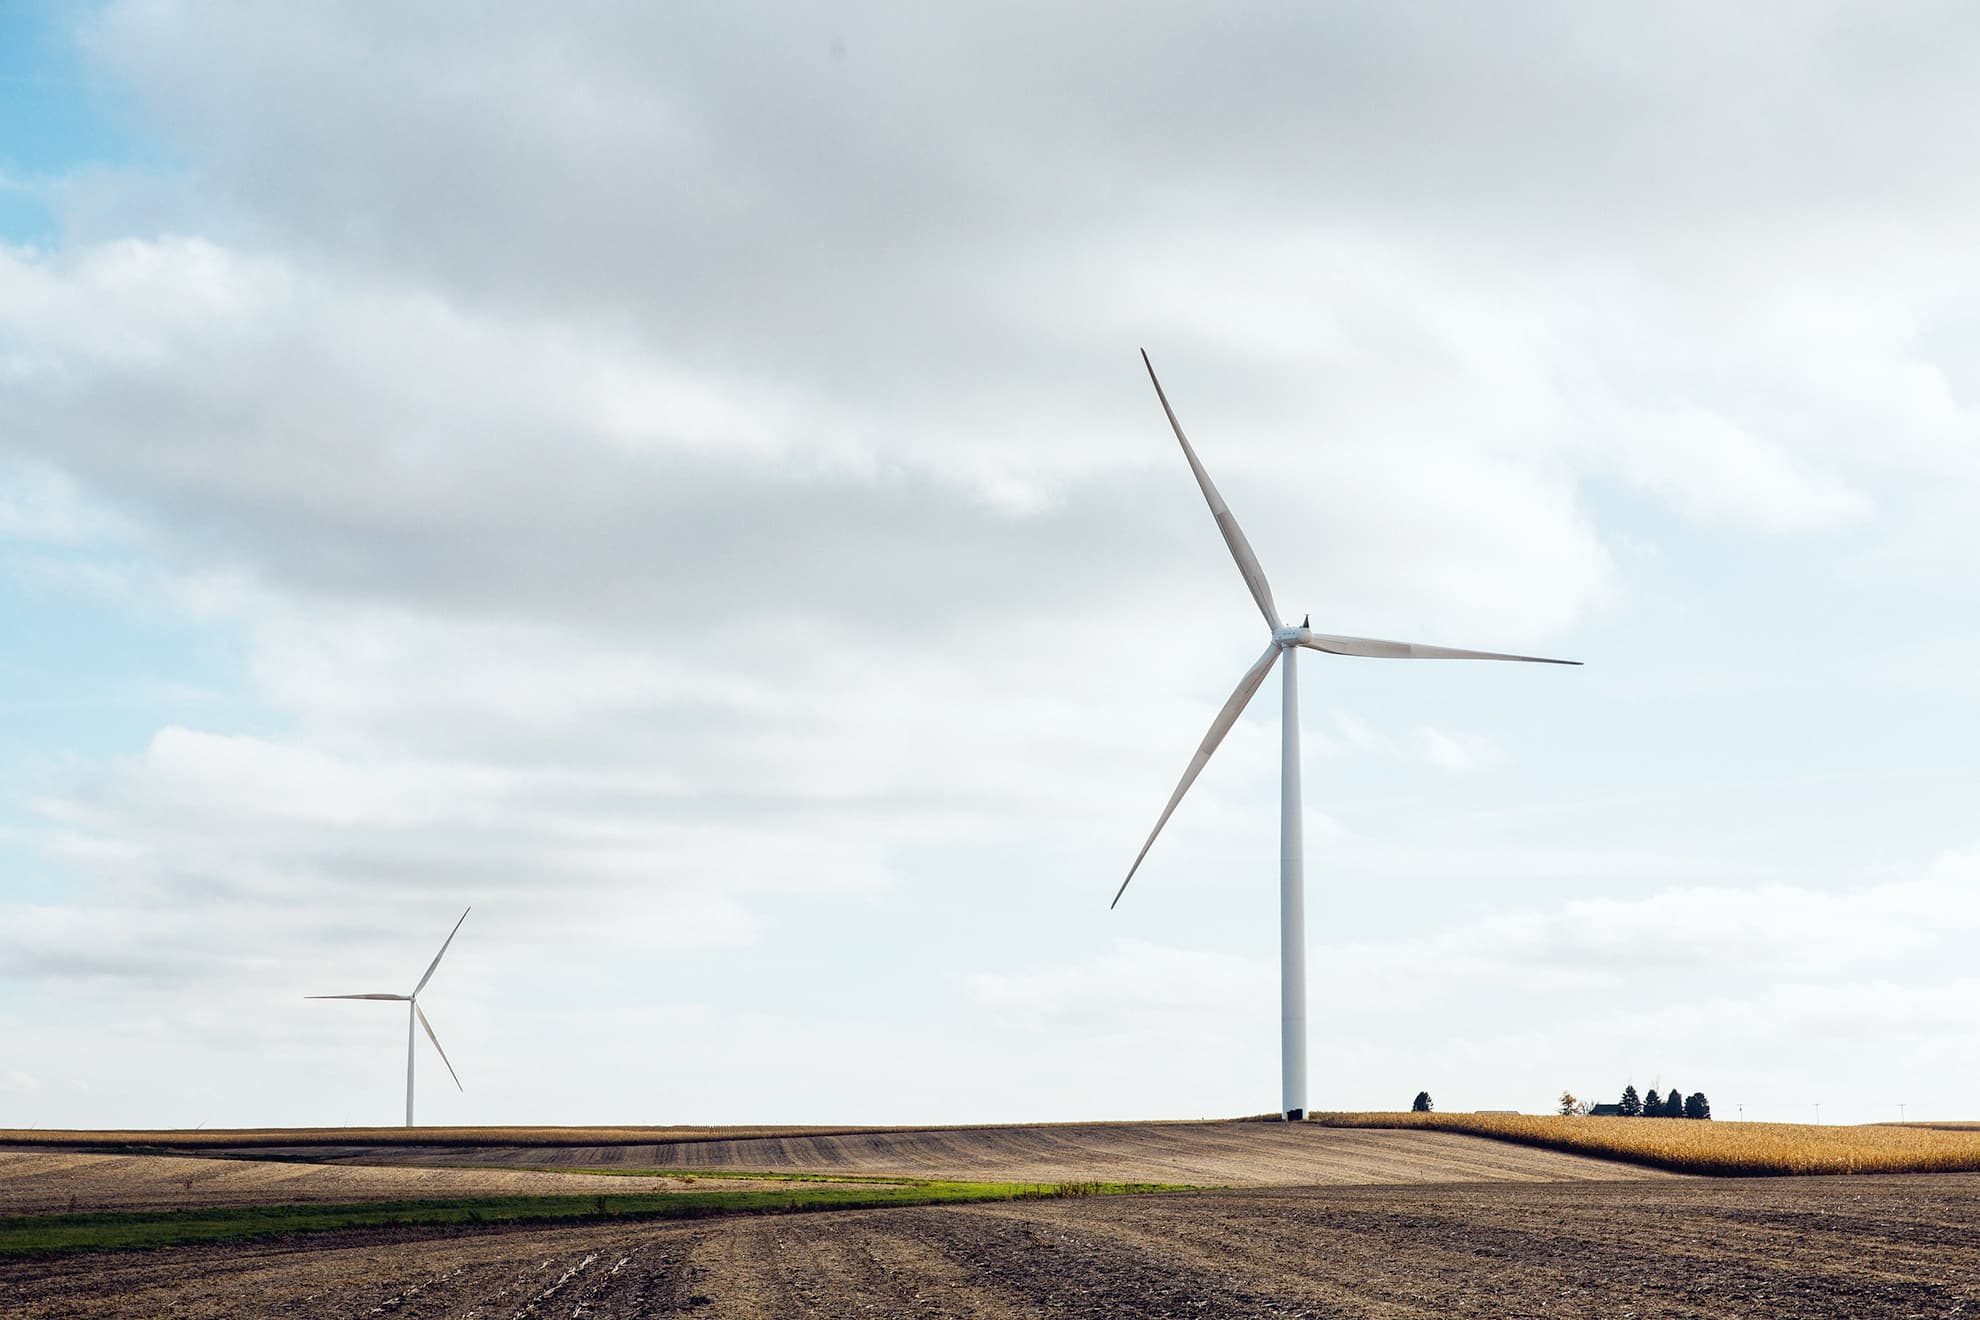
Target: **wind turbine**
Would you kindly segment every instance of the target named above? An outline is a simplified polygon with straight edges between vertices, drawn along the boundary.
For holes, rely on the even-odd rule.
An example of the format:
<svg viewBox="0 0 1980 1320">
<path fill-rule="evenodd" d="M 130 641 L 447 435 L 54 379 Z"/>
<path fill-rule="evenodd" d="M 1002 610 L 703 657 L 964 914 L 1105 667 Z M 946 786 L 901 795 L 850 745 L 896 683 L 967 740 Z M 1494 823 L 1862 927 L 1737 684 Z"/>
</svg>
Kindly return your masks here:
<svg viewBox="0 0 1980 1320">
<path fill-rule="evenodd" d="M 439 951 L 410 994 L 376 993 L 318 996 L 305 996 L 310 999 L 370 1000 L 378 1001 L 406 1002 L 409 1006 L 406 1075 L 406 1127 L 414 1126 L 414 1022 L 425 1031 L 459 1089 L 464 1090 L 433 1030 L 417 1002 L 417 997 L 430 981 L 455 935 L 472 907 L 465 910 Z"/>
<path fill-rule="evenodd" d="M 1237 566 L 1272 635 L 1266 650 L 1245 673 L 1211 725 L 1109 907 L 1116 905 L 1165 824 L 1280 657 L 1284 655 L 1280 831 L 1282 1115 L 1289 1120 L 1303 1119 L 1307 1110 L 1305 936 L 1299 735 L 1295 649 L 1301 647 L 1337 655 L 1393 659 L 1471 659 L 1573 664 L 1580 662 L 1315 633 L 1306 622 L 1296 628 L 1282 625 L 1268 582 L 1249 543 L 1189 443 L 1143 349 L 1143 361 L 1170 424 Z"/>
</svg>

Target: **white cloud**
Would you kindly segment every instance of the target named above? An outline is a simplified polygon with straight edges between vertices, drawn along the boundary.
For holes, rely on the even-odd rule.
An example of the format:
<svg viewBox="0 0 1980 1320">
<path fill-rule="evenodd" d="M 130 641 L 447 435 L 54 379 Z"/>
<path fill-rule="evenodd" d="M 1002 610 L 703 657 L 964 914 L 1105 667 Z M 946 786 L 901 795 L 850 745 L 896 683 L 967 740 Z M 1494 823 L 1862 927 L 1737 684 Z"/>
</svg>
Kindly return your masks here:
<svg viewBox="0 0 1980 1320">
<path fill-rule="evenodd" d="M 1624 452 L 1623 465 L 1628 477 L 1668 497 L 1693 517 L 1708 521 L 1750 522 L 1767 530 L 1788 532 L 1830 529 L 1871 516 L 1875 508 L 1864 494 L 1831 475 L 1804 467 L 1780 447 L 1764 441 L 1722 417 L 1693 409 L 1643 419 Z"/>
<path fill-rule="evenodd" d="M 0 538 L 62 546 L 115 537 L 120 529 L 100 510 L 85 503 L 73 480 L 51 465 L 16 463 L 0 469 Z"/>
<path fill-rule="evenodd" d="M 1416 729 L 1416 739 L 1425 757 L 1434 765 L 1446 770 L 1467 771 L 1495 764 L 1503 759 L 1503 752 L 1487 738 L 1479 735 L 1444 730 L 1425 725 Z"/>
<path fill-rule="evenodd" d="M 1075 966 L 1032 973 L 977 973 L 968 978 L 972 996 L 989 1009 L 1039 1025 L 1168 1033 L 1189 1020 L 1227 1021 L 1243 1004 L 1256 1011 L 1276 1000 L 1277 971 L 1254 960 L 1219 954 L 1171 949 L 1137 940 L 1117 940 L 1112 951 Z"/>
<path fill-rule="evenodd" d="M 1947 855 L 1917 875 L 1833 893 L 1776 883 L 1745 889 L 1705 887 L 1670 888 L 1628 900 L 1576 898 L 1465 921 L 1436 921 L 1430 933 L 1401 933 L 1348 944 L 1315 937 L 1309 959 L 1316 1003 L 1378 1002 L 1426 1008 L 1490 996 L 1495 988 L 1551 993 L 1568 990 L 1599 997 L 1635 983 L 1661 984 L 1667 973 L 1683 975 L 1673 1006 L 1739 999 L 1720 978 L 1736 971 L 1740 987 L 1791 997 L 1811 978 L 1835 978 L 1906 959 L 1980 928 L 1980 853 Z M 984 1004 L 1002 1010 L 1117 1029 L 1179 1013 L 1226 1017 L 1259 1012 L 1261 987 L 1276 985 L 1276 969 L 1265 961 L 1123 940 L 1108 952 L 1053 970 L 974 976 L 971 990 Z"/>
</svg>

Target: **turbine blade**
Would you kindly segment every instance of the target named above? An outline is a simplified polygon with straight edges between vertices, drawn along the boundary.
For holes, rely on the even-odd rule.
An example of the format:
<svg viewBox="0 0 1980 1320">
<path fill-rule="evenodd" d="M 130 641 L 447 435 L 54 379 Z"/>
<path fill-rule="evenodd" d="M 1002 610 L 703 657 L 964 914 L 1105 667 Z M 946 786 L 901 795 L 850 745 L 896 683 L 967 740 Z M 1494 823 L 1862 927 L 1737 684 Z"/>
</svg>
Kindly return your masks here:
<svg viewBox="0 0 1980 1320">
<path fill-rule="evenodd" d="M 421 1025 L 455 1081 L 458 1089 L 464 1091 L 457 1074 L 454 1071 L 429 1022 L 421 1009 L 415 1003 L 413 1010 Z"/>
<path fill-rule="evenodd" d="M 321 995 L 304 996 L 307 999 L 375 1000 L 404 1002 L 410 997 L 402 994 L 372 993 L 370 994 Z"/>
<path fill-rule="evenodd" d="M 420 979 L 411 995 L 415 996 L 424 988 L 435 972 L 452 940 L 471 909 L 471 905 L 458 921 L 425 973 Z"/>
<path fill-rule="evenodd" d="M 1278 630 L 1280 621 L 1265 574 L 1241 529 L 1191 447 L 1168 401 L 1144 349 L 1141 354 L 1161 404 L 1218 526 L 1256 603 L 1265 617 L 1269 628 Z"/>
<path fill-rule="evenodd" d="M 1281 652 L 1276 641 L 1245 674 L 1216 717 L 1110 905 L 1110 910 L 1116 905 L 1157 836 L 1205 765 L 1260 686 Z"/>
<path fill-rule="evenodd" d="M 1297 645 L 1333 654 L 1375 658 L 1418 659 L 1467 659 L 1513 661 L 1567 665 L 1581 665 L 1579 661 L 1451 648 L 1395 641 L 1317 634 L 1302 630 Z"/>
</svg>

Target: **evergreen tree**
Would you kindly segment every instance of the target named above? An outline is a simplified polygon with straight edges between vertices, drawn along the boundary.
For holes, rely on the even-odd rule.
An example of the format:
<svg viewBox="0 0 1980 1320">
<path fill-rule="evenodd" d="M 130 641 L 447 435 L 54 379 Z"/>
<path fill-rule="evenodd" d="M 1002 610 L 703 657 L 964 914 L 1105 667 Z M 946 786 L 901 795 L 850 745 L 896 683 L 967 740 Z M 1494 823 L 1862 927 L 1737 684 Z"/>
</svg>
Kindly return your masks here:
<svg viewBox="0 0 1980 1320">
<path fill-rule="evenodd" d="M 1663 1117 L 1663 1101 L 1658 1091 L 1653 1087 L 1645 1095 L 1642 1108 L 1642 1116 L 1649 1117 Z"/>
<path fill-rule="evenodd" d="M 1663 1110 L 1663 1116 L 1669 1118 L 1681 1118 L 1685 1116 L 1684 1106 L 1680 1090 L 1672 1086 L 1667 1092 Z"/>
<path fill-rule="evenodd" d="M 1622 1095 L 1618 1107 L 1620 1115 L 1630 1117 L 1641 1116 L 1643 1112 L 1643 1102 L 1633 1085 L 1626 1085 Z"/>
<path fill-rule="evenodd" d="M 1709 1102 L 1703 1092 L 1697 1092 L 1686 1098 L 1684 1106 L 1685 1117 L 1692 1119 L 1710 1120 L 1711 1116 Z"/>
<path fill-rule="evenodd" d="M 1430 1095 L 1426 1090 L 1417 1092 L 1411 1107 L 1411 1112 L 1426 1113 L 1433 1112 L 1433 1103 Z"/>
</svg>

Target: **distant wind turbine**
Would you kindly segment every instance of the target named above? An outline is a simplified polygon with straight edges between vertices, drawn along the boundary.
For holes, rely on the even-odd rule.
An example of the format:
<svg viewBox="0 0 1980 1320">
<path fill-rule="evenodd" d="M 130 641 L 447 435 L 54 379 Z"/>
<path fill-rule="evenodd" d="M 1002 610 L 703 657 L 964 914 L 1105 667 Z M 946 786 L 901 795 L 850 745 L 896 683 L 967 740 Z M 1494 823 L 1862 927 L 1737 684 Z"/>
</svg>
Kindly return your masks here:
<svg viewBox="0 0 1980 1320">
<path fill-rule="evenodd" d="M 1237 566 L 1272 635 L 1268 647 L 1238 682 L 1237 687 L 1217 715 L 1109 907 L 1116 906 L 1159 833 L 1282 654 L 1286 657 L 1283 671 L 1280 895 L 1281 929 L 1282 1113 L 1287 1120 L 1304 1119 L 1307 1107 L 1305 952 L 1300 764 L 1295 649 L 1302 647 L 1332 654 L 1375 658 L 1504 660 L 1556 664 L 1580 662 L 1315 633 L 1307 626 L 1283 626 L 1262 568 L 1238 524 L 1191 447 L 1143 349 L 1143 361 L 1170 424 Z"/>
<path fill-rule="evenodd" d="M 414 1126 L 414 1047 L 415 1043 L 414 1022 L 425 1031 L 459 1089 L 464 1090 L 429 1022 L 417 1003 L 417 997 L 430 981 L 452 940 L 470 911 L 470 906 L 463 914 L 410 994 L 377 993 L 313 996 L 305 997 L 311 999 L 370 1000 L 378 1001 L 405 1002 L 409 1005 L 406 1074 L 406 1127 Z"/>
</svg>

